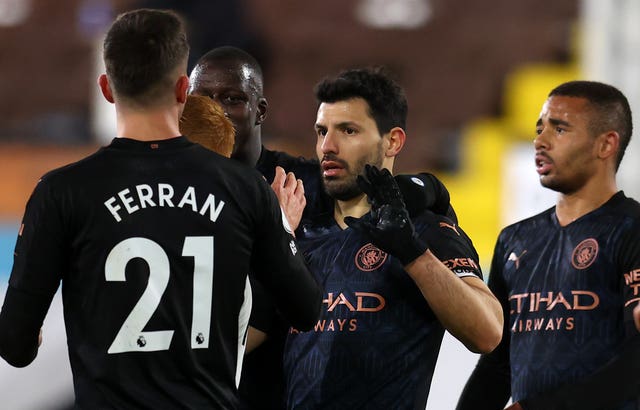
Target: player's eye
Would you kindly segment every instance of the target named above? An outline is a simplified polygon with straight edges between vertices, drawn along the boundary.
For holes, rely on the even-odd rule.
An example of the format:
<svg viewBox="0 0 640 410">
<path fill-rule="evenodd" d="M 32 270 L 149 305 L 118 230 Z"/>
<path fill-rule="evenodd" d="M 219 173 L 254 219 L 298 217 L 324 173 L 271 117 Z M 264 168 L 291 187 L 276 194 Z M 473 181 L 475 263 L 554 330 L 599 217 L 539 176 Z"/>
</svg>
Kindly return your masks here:
<svg viewBox="0 0 640 410">
<path fill-rule="evenodd" d="M 247 100 L 241 96 L 235 95 L 226 95 L 221 97 L 221 100 L 223 104 L 227 104 L 232 105 L 244 103 Z"/>
</svg>

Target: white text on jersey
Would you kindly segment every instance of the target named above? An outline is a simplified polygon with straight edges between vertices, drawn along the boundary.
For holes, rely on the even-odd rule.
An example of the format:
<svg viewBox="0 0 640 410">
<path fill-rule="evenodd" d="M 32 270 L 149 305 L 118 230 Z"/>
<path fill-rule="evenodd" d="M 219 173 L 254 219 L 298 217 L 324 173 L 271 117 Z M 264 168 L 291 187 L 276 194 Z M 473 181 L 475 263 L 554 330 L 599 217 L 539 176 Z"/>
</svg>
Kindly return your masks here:
<svg viewBox="0 0 640 410">
<path fill-rule="evenodd" d="M 216 203 L 214 195 L 209 193 L 203 203 L 199 206 L 196 195 L 195 187 L 188 186 L 177 205 L 174 204 L 174 189 L 172 185 L 163 183 L 159 183 L 155 192 L 150 185 L 144 184 L 137 185 L 131 190 L 127 188 L 119 192 L 103 203 L 118 223 L 122 220 L 120 213 L 124 211 L 131 214 L 141 209 L 152 207 L 168 207 L 189 208 L 203 216 L 208 212 L 209 218 L 212 222 L 216 222 L 225 204 L 224 200 Z"/>
</svg>

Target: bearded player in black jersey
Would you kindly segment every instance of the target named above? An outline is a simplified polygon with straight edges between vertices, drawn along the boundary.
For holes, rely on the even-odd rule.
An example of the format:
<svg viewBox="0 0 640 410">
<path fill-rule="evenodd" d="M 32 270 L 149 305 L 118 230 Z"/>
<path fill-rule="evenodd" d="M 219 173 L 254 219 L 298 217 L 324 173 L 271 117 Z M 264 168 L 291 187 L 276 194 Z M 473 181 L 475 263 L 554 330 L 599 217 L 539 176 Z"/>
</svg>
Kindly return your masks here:
<svg viewBox="0 0 640 410">
<path fill-rule="evenodd" d="M 208 97 L 220 104 L 228 117 L 234 124 L 236 132 L 235 143 L 231 157 L 252 166 L 263 174 L 277 192 L 295 184 L 295 178 L 303 180 L 306 203 L 305 211 L 288 213 L 292 226 L 297 226 L 301 218 L 306 220 L 333 213 L 333 199 L 326 194 L 322 185 L 319 160 L 292 156 L 284 152 L 267 149 L 262 143 L 262 125 L 267 117 L 268 103 L 263 93 L 263 74 L 260 65 L 253 56 L 236 47 L 219 47 L 208 52 L 199 59 L 190 75 L 191 83 L 189 93 Z M 243 409 L 271 409 L 284 408 L 282 396 L 282 354 L 285 334 L 289 324 L 269 314 L 268 302 L 263 306 L 264 296 L 254 294 L 262 291 L 259 286 L 253 286 L 255 303 L 251 321 L 251 340 L 262 340 L 268 335 L 266 341 L 246 357 L 240 387 Z M 409 210 L 412 215 L 427 209 L 439 214 L 445 214 L 457 222 L 456 215 L 449 203 L 449 193 L 436 177 L 427 173 L 412 175 L 397 175 L 396 180 L 401 189 Z"/>
<path fill-rule="evenodd" d="M 180 135 L 179 119 L 186 100 L 189 81 L 186 72 L 188 46 L 183 24 L 172 11 L 137 10 L 120 15 L 109 29 L 103 45 L 106 74 L 100 75 L 99 84 L 105 98 L 116 105 L 118 135 L 109 146 L 78 162 L 49 172 L 40 180 L 28 202 L 16 245 L 14 264 L 0 318 L 0 356 L 16 367 L 27 366 L 37 355 L 39 330 L 55 292 L 62 281 L 64 312 L 77 407 L 89 409 L 123 408 L 134 409 L 208 408 L 229 409 L 238 407 L 237 392 L 251 302 L 248 271 L 263 285 L 287 320 L 309 329 L 318 319 L 321 291 L 305 265 L 275 195 L 258 171 L 212 152 Z"/>
</svg>

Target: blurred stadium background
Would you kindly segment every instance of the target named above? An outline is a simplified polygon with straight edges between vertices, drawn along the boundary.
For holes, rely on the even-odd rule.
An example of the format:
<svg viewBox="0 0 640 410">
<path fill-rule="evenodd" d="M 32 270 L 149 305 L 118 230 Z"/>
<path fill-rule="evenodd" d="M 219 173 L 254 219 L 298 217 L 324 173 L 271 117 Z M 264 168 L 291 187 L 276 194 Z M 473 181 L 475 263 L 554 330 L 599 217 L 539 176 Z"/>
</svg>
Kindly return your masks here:
<svg viewBox="0 0 640 410">
<path fill-rule="evenodd" d="M 113 107 L 98 99 L 95 78 L 101 71 L 100 58 L 102 34 L 118 12 L 140 7 L 172 8 L 182 13 L 190 25 L 193 60 L 215 46 L 233 45 L 246 49 L 260 60 L 265 70 L 265 92 L 270 104 L 263 133 L 266 146 L 306 156 L 313 156 L 315 109 L 312 87 L 322 77 L 348 67 L 360 65 L 387 65 L 406 89 L 409 102 L 408 142 L 395 171 L 412 172 L 427 170 L 441 177 L 447 185 L 462 225 L 475 242 L 486 274 L 498 231 L 511 222 L 544 209 L 554 202 L 554 194 L 539 187 L 534 169 L 532 141 L 539 109 L 551 87 L 571 79 L 599 80 L 618 86 L 628 97 L 638 119 L 640 110 L 640 4 L 637 0 L 518 0 L 326 0 L 319 2 L 253 0 L 151 1 L 117 0 L 0 0 L 0 297 L 4 295 L 11 266 L 16 233 L 26 201 L 38 178 L 48 170 L 80 158 L 115 137 Z M 44 344 L 35 363 L 23 370 L 0 363 L 0 407 L 8 410 L 65 409 L 72 403 L 72 392 L 59 295 L 44 324 Z M 477 358 L 448 336 L 443 346 L 427 410 L 452 410 L 460 391 Z M 633 137 L 619 173 L 619 184 L 629 196 L 639 197 L 640 141 Z"/>
</svg>

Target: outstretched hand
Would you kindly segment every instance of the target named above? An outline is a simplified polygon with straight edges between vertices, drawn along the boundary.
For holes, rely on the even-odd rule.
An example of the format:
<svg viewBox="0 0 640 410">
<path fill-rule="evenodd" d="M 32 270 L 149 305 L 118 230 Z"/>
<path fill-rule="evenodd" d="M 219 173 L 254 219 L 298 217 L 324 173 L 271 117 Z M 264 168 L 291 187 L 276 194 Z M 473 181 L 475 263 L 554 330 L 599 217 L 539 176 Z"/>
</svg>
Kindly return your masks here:
<svg viewBox="0 0 640 410">
<path fill-rule="evenodd" d="M 364 175 L 358 175 L 357 183 L 361 190 L 366 194 L 371 205 L 371 219 L 346 217 L 344 221 L 350 227 L 366 234 L 376 246 L 399 259 L 403 265 L 407 265 L 425 252 L 429 247 L 417 236 L 396 181 L 387 169 L 382 169 L 366 164 Z"/>
</svg>

